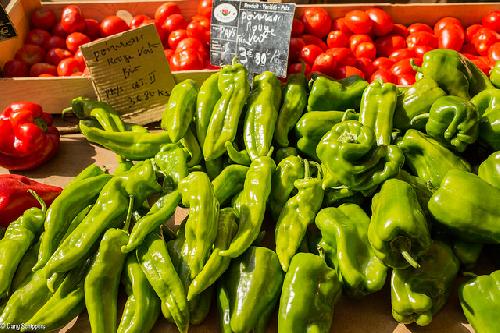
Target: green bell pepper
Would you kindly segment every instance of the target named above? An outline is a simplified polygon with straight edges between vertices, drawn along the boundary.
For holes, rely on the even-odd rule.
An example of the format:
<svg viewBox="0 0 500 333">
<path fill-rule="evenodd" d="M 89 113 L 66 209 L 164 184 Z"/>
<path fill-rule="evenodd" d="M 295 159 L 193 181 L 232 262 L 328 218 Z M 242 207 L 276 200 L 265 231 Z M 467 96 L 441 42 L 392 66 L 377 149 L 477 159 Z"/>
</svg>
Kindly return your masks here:
<svg viewBox="0 0 500 333">
<path fill-rule="evenodd" d="M 472 269 L 475 265 L 481 253 L 483 246 L 482 244 L 476 243 L 466 242 L 459 239 L 453 241 L 453 251 L 455 255 L 463 266 L 467 269 Z"/>
<path fill-rule="evenodd" d="M 309 111 L 324 111 L 335 110 L 344 111 L 348 109 L 359 109 L 362 95 L 368 83 L 359 76 L 352 76 L 336 81 L 324 76 L 315 76 L 310 82 L 310 92 L 308 100 L 307 109 Z"/>
<path fill-rule="evenodd" d="M 479 134 L 480 139 L 485 142 L 495 150 L 500 150 L 500 89 L 486 89 L 472 98 L 471 101 L 476 107 L 480 115 Z"/>
<path fill-rule="evenodd" d="M 490 184 L 500 189 L 500 150 L 492 154 L 484 161 L 480 165 L 478 169 L 478 176 Z"/>
<path fill-rule="evenodd" d="M 490 73 L 490 80 L 491 82 L 495 87 L 500 89 L 500 60 L 497 60 L 495 65 L 492 69 Z"/>
</svg>

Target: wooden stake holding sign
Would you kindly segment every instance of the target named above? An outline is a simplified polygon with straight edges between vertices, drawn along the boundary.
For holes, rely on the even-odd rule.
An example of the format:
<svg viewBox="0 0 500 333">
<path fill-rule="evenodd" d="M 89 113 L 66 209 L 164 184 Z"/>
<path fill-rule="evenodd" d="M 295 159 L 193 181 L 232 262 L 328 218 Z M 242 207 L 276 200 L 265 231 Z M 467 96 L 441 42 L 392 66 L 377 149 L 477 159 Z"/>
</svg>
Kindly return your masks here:
<svg viewBox="0 0 500 333">
<path fill-rule="evenodd" d="M 277 76 L 285 77 L 287 73 L 289 46 L 293 18 L 296 6 L 294 3 L 270 3 L 250 1 L 228 0 L 214 0 L 212 13 L 211 28 L 210 58 L 213 65 L 221 66 L 225 64 L 230 64 L 235 56 L 248 69 L 249 73 L 261 73 L 265 71 L 273 71 Z"/>
<path fill-rule="evenodd" d="M 16 32 L 12 23 L 4 8 L 0 5 L 0 42 L 17 36 Z"/>
<path fill-rule="evenodd" d="M 159 120 L 175 83 L 174 78 L 171 73 L 168 62 L 164 54 L 163 47 L 154 25 L 150 24 L 142 27 L 124 32 L 86 44 L 81 47 L 98 99 L 108 103 L 120 114 L 136 123 L 146 123 Z"/>
</svg>

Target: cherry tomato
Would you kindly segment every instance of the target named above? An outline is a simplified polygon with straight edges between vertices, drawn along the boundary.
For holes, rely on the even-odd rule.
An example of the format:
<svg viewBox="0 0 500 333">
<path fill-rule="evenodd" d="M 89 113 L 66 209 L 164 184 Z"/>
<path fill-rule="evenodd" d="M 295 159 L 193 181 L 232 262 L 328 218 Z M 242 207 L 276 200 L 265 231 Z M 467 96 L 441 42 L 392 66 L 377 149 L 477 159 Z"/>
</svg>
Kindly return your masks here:
<svg viewBox="0 0 500 333">
<path fill-rule="evenodd" d="M 366 13 L 373 22 L 372 31 L 375 36 L 383 36 L 388 34 L 392 31 L 393 27 L 393 21 L 390 15 L 383 10 L 379 8 L 372 8 L 365 11 Z"/>
<path fill-rule="evenodd" d="M 288 74 L 291 74 L 302 73 L 303 70 L 305 72 L 303 73 L 307 76 L 310 74 L 311 70 L 311 68 L 309 64 L 301 62 L 302 63 L 294 63 L 289 65 L 288 68 Z M 305 65 L 305 69 L 304 67 Z"/>
<path fill-rule="evenodd" d="M 480 55 L 487 55 L 489 47 L 494 44 L 497 40 L 496 32 L 488 28 L 480 28 L 474 36 L 472 42 L 474 45 L 477 51 Z"/>
<path fill-rule="evenodd" d="M 62 24 L 61 23 L 57 23 L 52 30 L 52 35 L 54 36 L 58 36 L 65 39 L 68 34 L 63 28 Z"/>
<path fill-rule="evenodd" d="M 161 25 L 161 29 L 162 29 L 167 33 L 169 33 L 173 31 L 182 29 L 186 29 L 186 28 L 188 24 L 187 22 L 181 14 L 172 14 L 166 18 L 165 22 Z"/>
<path fill-rule="evenodd" d="M 174 14 L 181 14 L 181 11 L 177 4 L 176 4 L 172 2 L 166 2 L 159 6 L 156 10 L 154 15 L 154 19 L 157 25 L 160 26 L 165 22 L 168 17 Z"/>
<path fill-rule="evenodd" d="M 28 76 L 29 71 L 29 67 L 24 61 L 16 59 L 13 59 L 8 61 L 4 64 L 3 71 L 3 75 L 6 77 L 23 77 Z"/>
<path fill-rule="evenodd" d="M 66 41 L 66 46 L 69 51 L 73 52 L 73 53 L 77 51 L 80 46 L 90 42 L 90 38 L 84 34 L 79 32 L 75 32 L 67 36 Z"/>
<path fill-rule="evenodd" d="M 391 72 L 387 70 L 383 69 L 378 69 L 372 74 L 370 78 L 370 82 L 377 80 L 381 80 L 383 82 L 390 83 L 394 83 L 394 85 L 397 81 L 397 80 Z"/>
<path fill-rule="evenodd" d="M 51 36 L 45 46 L 46 49 L 59 48 L 64 48 L 66 47 L 66 43 L 64 38 L 57 36 Z"/>
<path fill-rule="evenodd" d="M 203 59 L 208 57 L 208 55 L 207 51 L 202 43 L 202 42 L 195 38 L 190 37 L 186 38 L 185 38 L 178 42 L 177 46 L 175 50 L 176 53 L 184 50 L 191 49 L 195 50 L 202 58 L 203 61 Z"/>
<path fill-rule="evenodd" d="M 30 74 L 28 74 L 32 77 L 37 77 L 43 74 L 49 74 L 52 76 L 57 76 L 57 70 L 56 66 L 53 65 L 48 63 L 35 63 L 30 69 Z"/>
<path fill-rule="evenodd" d="M 500 10 L 496 10 L 491 12 L 482 18 L 482 22 L 483 26 L 492 30 L 498 33 L 500 33 Z"/>
<path fill-rule="evenodd" d="M 362 57 L 356 59 L 355 67 L 359 68 L 365 74 L 363 78 L 370 77 L 377 69 L 377 68 L 373 63 L 371 59 L 370 59 Z"/>
<path fill-rule="evenodd" d="M 416 72 L 412 67 L 410 63 L 410 59 L 403 59 L 393 64 L 391 68 L 391 73 L 396 76 L 399 76 L 405 74 L 411 74 L 415 77 Z"/>
<path fill-rule="evenodd" d="M 41 29 L 49 31 L 56 25 L 57 21 L 56 15 L 52 10 L 45 7 L 39 7 L 32 12 L 30 20 L 32 27 Z"/>
<path fill-rule="evenodd" d="M 100 38 L 100 25 L 98 21 L 94 19 L 85 19 L 86 29 L 85 27 L 84 33 L 92 40 L 96 40 L 94 39 Z"/>
<path fill-rule="evenodd" d="M 180 41 L 188 37 L 187 31 L 183 29 L 179 30 L 172 31 L 169 35 L 168 40 L 168 44 L 171 49 L 175 49 Z"/>
<path fill-rule="evenodd" d="M 337 64 L 336 63 L 333 56 L 327 53 L 321 53 L 321 54 L 317 56 L 312 66 L 312 68 L 311 72 L 314 73 L 321 73 L 330 76 L 334 77 L 334 71 Z"/>
<path fill-rule="evenodd" d="M 45 57 L 45 51 L 42 47 L 35 45 L 25 44 L 17 51 L 15 55 L 15 59 L 23 61 L 28 65 L 30 66 L 34 64 L 34 63 L 43 62 L 43 61 Z"/>
<path fill-rule="evenodd" d="M 319 55 L 323 53 L 323 51 L 319 46 L 312 44 L 310 44 L 303 47 L 300 53 L 300 59 L 311 65 L 313 65 L 313 64 L 315 60 Z"/>
<path fill-rule="evenodd" d="M 313 8 L 308 8 L 304 11 L 304 15 L 302 17 L 302 21 L 304 24 L 304 30 L 307 34 L 311 34 L 320 38 L 324 38 L 330 31 L 332 22 L 330 17 L 327 11 L 322 8 L 315 7 Z"/>
<path fill-rule="evenodd" d="M 370 18 L 367 13 L 361 10 L 353 10 L 348 12 L 345 16 L 345 22 L 348 28 L 355 34 L 368 34 L 372 31 L 373 22 Z"/>
<path fill-rule="evenodd" d="M 174 50 L 170 49 L 164 49 L 164 52 L 165 56 L 170 63 L 170 61 L 171 59 L 174 54 Z"/>
<path fill-rule="evenodd" d="M 355 67 L 351 66 L 341 66 L 336 69 L 334 77 L 337 79 L 340 79 L 356 75 L 361 77 L 361 78 L 365 79 L 365 74 L 359 69 Z"/>
<path fill-rule="evenodd" d="M 177 49 L 171 59 L 171 68 L 173 71 L 186 70 L 199 70 L 204 68 L 204 62 L 203 57 L 196 49 L 188 48 L 190 49 L 178 50 Z"/>
<path fill-rule="evenodd" d="M 373 42 L 370 36 L 366 35 L 351 35 L 350 38 L 349 46 L 352 52 L 355 52 L 356 49 L 359 44 L 363 42 Z"/>
<path fill-rule="evenodd" d="M 418 46 L 428 46 L 433 49 L 437 48 L 438 46 L 438 39 L 431 33 L 427 31 L 415 31 L 417 32 L 410 33 L 406 40 L 408 48 L 413 49 Z"/>
<path fill-rule="evenodd" d="M 143 26 L 144 25 L 152 23 L 154 23 L 154 20 L 150 17 L 146 15 L 141 14 L 133 17 L 129 24 L 129 28 L 132 29 L 138 28 Z"/>
<path fill-rule="evenodd" d="M 432 50 L 433 48 L 429 46 L 423 45 L 421 46 L 417 46 L 413 48 L 413 50 L 415 53 L 416 57 L 421 59 L 424 55 L 426 53 Z"/>
<path fill-rule="evenodd" d="M 374 43 L 372 42 L 363 42 L 359 44 L 358 44 L 356 48 L 354 53 L 356 57 L 357 58 L 361 57 L 365 57 L 373 60 L 374 59 L 376 58 L 376 53 L 377 51 Z"/>
<path fill-rule="evenodd" d="M 489 49 L 488 55 L 489 59 L 493 62 L 499 61 L 500 59 L 500 42 L 496 42 L 496 43 L 492 45 Z"/>
<path fill-rule="evenodd" d="M 458 51 L 462 48 L 465 40 L 465 33 L 462 27 L 458 25 L 449 25 L 441 29 L 438 35 L 439 44 L 439 48 L 448 49 L 452 49 Z"/>
<path fill-rule="evenodd" d="M 291 36 L 294 37 L 298 37 L 302 36 L 303 33 L 305 28 L 303 23 L 301 20 L 294 18 L 292 22 L 292 29 Z"/>
<path fill-rule="evenodd" d="M 204 28 L 202 23 L 199 21 L 191 21 L 187 26 L 186 31 L 188 36 L 191 37 L 199 39 L 201 41 L 207 45 L 209 45 L 210 41 L 210 33 L 209 29 Z"/>
<path fill-rule="evenodd" d="M 58 64 L 57 69 L 57 74 L 60 76 L 71 76 L 73 73 L 82 72 L 83 70 L 79 61 L 71 57 L 69 58 L 64 59 Z"/>
<path fill-rule="evenodd" d="M 83 54 L 81 49 L 80 47 L 74 55 L 73 58 L 78 61 L 79 65 L 79 68 L 83 68 L 86 69 L 85 58 L 84 59 Z"/>
<path fill-rule="evenodd" d="M 332 55 L 334 59 L 336 64 L 340 66 L 348 65 L 350 66 L 354 66 L 356 62 L 356 59 L 354 55 L 350 49 L 346 48 L 331 48 L 325 52 L 331 55 Z"/>
<path fill-rule="evenodd" d="M 346 23 L 345 17 L 341 17 L 334 20 L 332 26 L 332 30 L 338 30 L 344 32 L 348 34 L 352 34 L 352 32 L 348 27 Z"/>
<path fill-rule="evenodd" d="M 121 32 L 129 30 L 128 24 L 122 19 L 120 17 L 116 16 L 109 16 L 105 18 L 104 18 L 100 25 L 101 29 L 101 34 L 104 38 L 105 37 L 117 34 Z"/>
<path fill-rule="evenodd" d="M 394 24 L 393 27 L 392 33 L 396 35 L 399 35 L 405 38 L 409 35 L 409 32 L 407 27 L 401 24 Z"/>
<path fill-rule="evenodd" d="M 397 77 L 397 84 L 403 86 L 409 86 L 413 85 L 416 81 L 415 76 L 414 74 L 403 74 Z"/>
<path fill-rule="evenodd" d="M 465 42 L 460 52 L 465 55 L 466 54 L 476 54 L 477 51 L 476 50 L 475 46 L 471 43 Z"/>
<path fill-rule="evenodd" d="M 302 37 L 303 40 L 306 45 L 313 44 L 319 46 L 322 50 L 326 50 L 328 48 L 325 42 L 324 42 L 319 38 L 313 35 L 304 34 Z"/>
<path fill-rule="evenodd" d="M 74 5 L 67 5 L 63 10 L 60 22 L 63 30 L 68 34 L 75 32 L 83 32 L 85 29 L 85 21 L 83 17 L 79 7 Z"/>
<path fill-rule="evenodd" d="M 441 18 L 434 26 L 434 31 L 435 35 L 439 35 L 439 32 L 447 26 L 453 25 L 457 25 L 461 27 L 462 27 L 462 25 L 461 21 L 454 17 L 443 17 L 445 18 Z"/>
<path fill-rule="evenodd" d="M 408 58 L 412 58 L 416 56 L 415 51 L 412 49 L 411 49 L 405 48 L 407 49 L 402 49 L 394 51 L 389 57 L 389 59 L 391 59 L 397 62 L 398 61 Z"/>
<path fill-rule="evenodd" d="M 393 35 L 385 36 L 376 39 L 375 42 L 376 49 L 379 56 L 388 56 L 396 50 L 402 49 L 407 47 L 405 38 L 399 35 Z"/>
<path fill-rule="evenodd" d="M 289 59 L 291 62 L 295 62 L 299 61 L 300 57 L 301 50 L 304 48 L 305 44 L 302 38 L 292 37 L 290 40 L 289 55 Z"/>
<path fill-rule="evenodd" d="M 350 34 L 344 32 L 339 30 L 334 30 L 336 31 L 331 31 L 328 35 L 327 40 L 327 44 L 328 48 L 343 47 L 348 47 L 349 45 L 349 40 Z"/>
<path fill-rule="evenodd" d="M 57 48 L 53 48 L 48 51 L 45 57 L 45 62 L 51 64 L 55 66 L 57 66 L 60 61 L 66 58 L 72 57 L 72 53 L 66 49 Z"/>
<path fill-rule="evenodd" d="M 485 75 L 489 75 L 490 67 L 488 58 L 483 56 L 480 56 L 475 59 L 471 59 L 471 60 Z"/>
<path fill-rule="evenodd" d="M 409 35 L 419 31 L 423 31 L 427 32 L 431 34 L 434 34 L 434 32 L 432 28 L 427 24 L 421 23 L 412 23 L 408 28 Z"/>
<path fill-rule="evenodd" d="M 473 24 L 466 29 L 466 40 L 470 42 L 474 39 L 473 38 L 478 31 L 484 27 L 480 24 Z"/>
<path fill-rule="evenodd" d="M 198 6 L 197 13 L 209 19 L 211 18 L 212 4 L 212 0 L 201 0 L 200 2 L 199 0 Z"/>
<path fill-rule="evenodd" d="M 379 57 L 373 61 L 374 66 L 376 66 L 378 70 L 379 69 L 383 69 L 389 71 L 394 63 L 396 62 L 386 57 Z"/>
<path fill-rule="evenodd" d="M 27 35 L 25 40 L 25 44 L 37 45 L 46 48 L 51 37 L 50 33 L 44 30 L 40 29 L 34 29 L 29 31 Z"/>
<path fill-rule="evenodd" d="M 204 29 L 209 30 L 210 30 L 210 19 L 203 16 L 197 15 L 196 15 L 191 18 L 192 23 L 194 21 L 199 23 Z"/>
</svg>

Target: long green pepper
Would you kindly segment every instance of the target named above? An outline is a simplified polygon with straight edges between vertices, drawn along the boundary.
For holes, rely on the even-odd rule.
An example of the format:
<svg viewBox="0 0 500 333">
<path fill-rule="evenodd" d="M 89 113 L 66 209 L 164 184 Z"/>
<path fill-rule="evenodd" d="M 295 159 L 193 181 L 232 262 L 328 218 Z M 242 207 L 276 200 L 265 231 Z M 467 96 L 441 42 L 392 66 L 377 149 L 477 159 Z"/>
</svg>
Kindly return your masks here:
<svg viewBox="0 0 500 333">
<path fill-rule="evenodd" d="M 234 164 L 226 167 L 220 173 L 216 178 L 212 180 L 212 184 L 214 188 L 214 193 L 216 198 L 221 206 L 222 206 L 243 189 L 244 184 L 246 177 L 247 172 L 249 168 L 246 166 Z"/>
<path fill-rule="evenodd" d="M 218 72 L 213 74 L 204 81 L 200 88 L 196 102 L 196 110 L 194 118 L 196 129 L 196 136 L 201 147 L 203 147 L 210 121 L 211 116 L 217 103 L 221 96 L 218 86 L 219 77 L 220 73 Z"/>
</svg>

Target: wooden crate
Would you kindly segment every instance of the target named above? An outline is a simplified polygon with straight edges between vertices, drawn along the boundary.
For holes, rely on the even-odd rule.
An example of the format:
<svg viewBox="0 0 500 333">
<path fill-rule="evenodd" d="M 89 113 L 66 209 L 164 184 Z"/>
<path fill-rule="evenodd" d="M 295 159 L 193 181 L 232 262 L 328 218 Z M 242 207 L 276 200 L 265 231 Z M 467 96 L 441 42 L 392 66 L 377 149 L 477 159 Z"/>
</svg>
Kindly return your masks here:
<svg viewBox="0 0 500 333">
<path fill-rule="evenodd" d="M 0 110 L 13 100 L 29 100 L 41 104 L 47 112 L 58 113 L 69 104 L 72 98 L 81 95 L 91 97 L 96 97 L 90 79 L 83 77 L 57 77 L 55 78 L 0 78 Z M 432 4 L 420 3 L 418 4 L 333 4 L 317 5 L 327 9 L 331 16 L 338 17 L 355 8 L 364 9 L 375 6 L 382 8 L 392 16 L 395 22 L 406 24 L 417 22 L 433 24 L 440 18 L 444 16 L 454 16 L 460 18 L 464 25 L 480 22 L 481 17 L 491 11 L 499 8 L 498 3 L 448 3 Z M 15 26 L 19 36 L 11 40 L 0 43 L 0 67 L 6 61 L 13 58 L 16 51 L 20 48 L 28 30 L 29 15 L 34 9 L 42 5 L 52 9 L 59 14 L 64 6 L 72 2 L 42 3 L 38 0 L 15 0 L 6 8 Z M 101 19 L 106 16 L 115 14 L 117 10 L 128 10 L 132 15 L 145 14 L 153 16 L 155 10 L 163 1 L 146 1 L 137 2 L 122 0 L 88 1 L 78 3 L 85 17 Z M 186 71 L 173 73 L 176 83 L 188 78 L 201 82 L 214 71 L 201 70 L 203 71 Z M 178 3 L 182 10 L 183 15 L 188 18 L 195 14 L 197 1 L 193 0 L 174 0 Z M 298 5 L 296 14 L 300 16 L 309 5 Z"/>
</svg>

